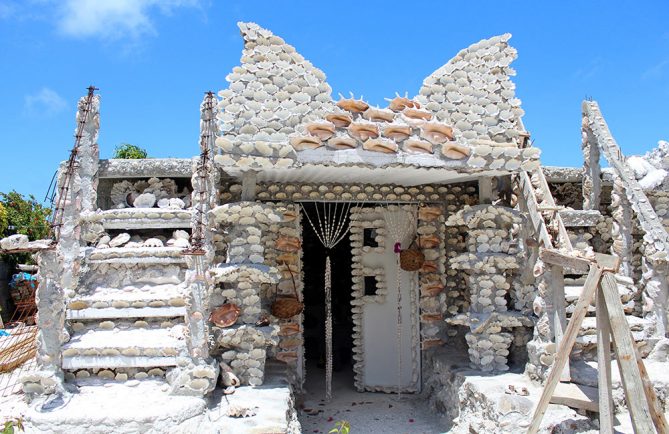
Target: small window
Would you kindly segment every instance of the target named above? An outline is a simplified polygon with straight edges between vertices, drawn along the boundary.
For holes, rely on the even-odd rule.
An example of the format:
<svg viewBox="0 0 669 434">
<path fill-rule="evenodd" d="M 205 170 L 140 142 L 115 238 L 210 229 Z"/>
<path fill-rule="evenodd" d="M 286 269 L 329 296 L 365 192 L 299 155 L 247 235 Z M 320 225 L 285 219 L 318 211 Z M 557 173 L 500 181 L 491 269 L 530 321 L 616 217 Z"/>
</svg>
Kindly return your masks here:
<svg viewBox="0 0 669 434">
<path fill-rule="evenodd" d="M 377 282 L 375 276 L 365 276 L 364 279 L 364 295 L 367 296 L 374 296 L 378 295 L 377 290 Z"/>
<path fill-rule="evenodd" d="M 378 247 L 378 243 L 376 239 L 377 235 L 376 229 L 374 228 L 365 228 L 363 232 L 363 246 L 366 246 L 374 248 Z"/>
</svg>

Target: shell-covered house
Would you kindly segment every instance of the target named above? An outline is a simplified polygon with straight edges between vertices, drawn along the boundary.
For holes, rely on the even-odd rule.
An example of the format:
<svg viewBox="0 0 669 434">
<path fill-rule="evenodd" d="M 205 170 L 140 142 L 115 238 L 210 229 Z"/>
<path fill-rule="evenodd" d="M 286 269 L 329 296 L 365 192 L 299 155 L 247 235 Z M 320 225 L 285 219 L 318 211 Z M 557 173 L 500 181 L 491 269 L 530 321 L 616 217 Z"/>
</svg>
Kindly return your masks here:
<svg viewBox="0 0 669 434">
<path fill-rule="evenodd" d="M 98 154 L 101 98 L 92 92 L 79 101 L 75 163 L 60 166 L 54 243 L 40 251 L 38 370 L 24 379 L 24 392 L 31 397 L 65 393 L 74 385 L 95 381 L 117 385 L 152 379 L 165 383 L 164 395 L 205 397 L 263 385 L 270 373 L 282 375 L 294 395 L 304 391 L 307 371 L 317 373 L 329 398 L 335 369 L 352 369 L 354 387 L 361 392 L 424 394 L 437 409 L 465 424 L 492 418 L 500 431 L 517 432 L 532 413 L 508 416 L 494 400 L 464 387 L 458 397 L 457 377 L 514 375 L 536 385 L 545 380 L 587 272 L 543 263 L 539 251 L 551 249 L 587 257 L 593 252 L 618 254 L 623 265 L 617 275 L 626 314 L 644 357 L 666 333 L 666 275 L 667 232 L 651 205 L 666 212 L 662 189 L 645 204 L 624 165 L 599 170 L 599 152 L 622 159 L 595 102 L 584 102 L 583 147 L 587 170 L 544 170 L 539 163 L 540 150 L 531 144 L 513 81 L 515 52 L 508 33 L 474 43 L 426 78 L 415 96 L 390 95 L 384 108 L 353 97 L 335 97 L 325 75 L 280 37 L 253 23 L 239 23 L 244 46 L 240 63 L 226 77 L 228 84 L 216 94 L 207 92 L 201 106 L 200 137 L 192 159 L 100 160 Z M 572 359 L 585 363 L 597 360 L 593 307 L 572 352 Z M 23 239 L 7 240 L 2 248 L 31 248 Z"/>
</svg>

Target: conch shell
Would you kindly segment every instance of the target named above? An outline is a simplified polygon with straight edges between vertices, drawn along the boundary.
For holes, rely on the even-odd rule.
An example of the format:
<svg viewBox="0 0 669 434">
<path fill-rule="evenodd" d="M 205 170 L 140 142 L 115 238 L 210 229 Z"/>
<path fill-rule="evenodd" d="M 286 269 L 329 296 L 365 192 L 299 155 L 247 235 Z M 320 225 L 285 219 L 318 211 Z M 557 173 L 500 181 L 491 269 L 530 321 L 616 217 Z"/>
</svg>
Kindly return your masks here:
<svg viewBox="0 0 669 434">
<path fill-rule="evenodd" d="M 368 109 L 363 113 L 363 117 L 368 120 L 372 121 L 391 122 L 394 120 L 395 114 L 391 111 L 387 110 L 375 109 Z"/>
<path fill-rule="evenodd" d="M 435 144 L 441 144 L 447 141 L 452 141 L 454 137 L 452 128 L 446 125 L 435 123 L 430 123 L 426 122 L 421 125 L 421 136 L 427 140 Z"/>
<path fill-rule="evenodd" d="M 442 146 L 442 153 L 446 158 L 455 160 L 467 158 L 470 154 L 470 150 L 468 147 L 454 143 L 447 143 Z"/>
<path fill-rule="evenodd" d="M 371 138 L 375 138 L 379 137 L 379 131 L 377 126 L 373 124 L 356 123 L 352 123 L 348 128 L 350 135 L 362 141 L 365 141 Z"/>
<path fill-rule="evenodd" d="M 407 108 L 420 108 L 420 104 L 405 97 L 398 96 L 390 101 L 389 108 L 394 111 L 401 111 Z"/>
<path fill-rule="evenodd" d="M 433 248 L 439 245 L 440 244 L 440 240 L 438 236 L 434 234 L 430 234 L 428 235 L 420 235 L 418 241 L 419 246 L 422 248 Z"/>
<path fill-rule="evenodd" d="M 315 149 L 323 146 L 322 142 L 317 137 L 299 136 L 298 137 L 294 137 L 290 139 L 291 144 L 295 150 L 300 151 L 310 149 Z"/>
<path fill-rule="evenodd" d="M 438 266 L 436 262 L 434 261 L 425 261 L 420 269 L 421 272 L 426 273 L 434 273 L 438 271 Z"/>
<path fill-rule="evenodd" d="M 342 109 L 354 113 L 361 113 L 365 111 L 369 108 L 369 105 L 365 102 L 361 100 L 357 100 L 352 98 L 350 99 L 342 99 L 335 104 Z"/>
<path fill-rule="evenodd" d="M 321 140 L 326 140 L 333 136 L 335 132 L 335 124 L 328 122 L 321 122 L 317 123 L 311 123 L 306 125 L 306 128 L 310 135 L 318 137 Z"/>
<path fill-rule="evenodd" d="M 299 239 L 294 237 L 281 236 L 277 239 L 276 244 L 276 248 L 281 251 L 286 252 L 296 252 L 300 250 L 301 244 Z"/>
<path fill-rule="evenodd" d="M 419 219 L 425 221 L 433 221 L 439 218 L 443 214 L 441 208 L 434 206 L 423 206 L 418 209 Z"/>
<path fill-rule="evenodd" d="M 402 112 L 407 118 L 427 121 L 431 120 L 433 116 L 429 111 L 411 108 L 405 108 Z"/>
<path fill-rule="evenodd" d="M 351 117 L 346 114 L 340 114 L 332 113 L 334 114 L 329 114 L 324 117 L 330 122 L 336 126 L 334 127 L 343 128 L 348 127 L 352 121 Z"/>
<path fill-rule="evenodd" d="M 356 140 L 350 137 L 334 137 L 327 142 L 328 147 L 337 150 L 342 150 L 353 149 L 357 148 L 358 144 Z"/>
<path fill-rule="evenodd" d="M 444 287 L 441 282 L 435 281 L 427 282 L 421 285 L 420 292 L 422 296 L 432 296 L 430 297 L 436 296 L 443 291 Z"/>
<path fill-rule="evenodd" d="M 410 139 L 405 141 L 402 148 L 408 152 L 418 153 L 433 154 L 433 145 L 427 141 L 415 139 Z"/>
<path fill-rule="evenodd" d="M 388 138 L 397 141 L 401 141 L 406 139 L 410 136 L 412 132 L 412 128 L 409 126 L 403 126 L 391 125 L 383 128 L 383 135 Z"/>
<path fill-rule="evenodd" d="M 370 151 L 376 152 L 389 153 L 396 153 L 398 148 L 397 144 L 395 142 L 385 139 L 368 139 L 363 145 L 363 149 Z"/>
<path fill-rule="evenodd" d="M 298 357 L 297 352 L 293 351 L 289 351 L 287 352 L 278 352 L 275 357 L 278 360 L 288 364 L 296 362 Z"/>
</svg>

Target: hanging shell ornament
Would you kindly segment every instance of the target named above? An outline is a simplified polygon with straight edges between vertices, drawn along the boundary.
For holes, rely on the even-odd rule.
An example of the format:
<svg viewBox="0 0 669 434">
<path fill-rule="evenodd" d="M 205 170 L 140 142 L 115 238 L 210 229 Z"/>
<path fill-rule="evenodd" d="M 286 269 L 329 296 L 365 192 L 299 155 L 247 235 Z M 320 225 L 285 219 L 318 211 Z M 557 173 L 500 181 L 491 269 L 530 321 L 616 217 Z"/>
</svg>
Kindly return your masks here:
<svg viewBox="0 0 669 434">
<path fill-rule="evenodd" d="M 226 303 L 213 310 L 209 318 L 210 322 L 219 327 L 225 328 L 235 324 L 241 313 L 241 309 L 236 304 L 232 303 Z"/>
</svg>

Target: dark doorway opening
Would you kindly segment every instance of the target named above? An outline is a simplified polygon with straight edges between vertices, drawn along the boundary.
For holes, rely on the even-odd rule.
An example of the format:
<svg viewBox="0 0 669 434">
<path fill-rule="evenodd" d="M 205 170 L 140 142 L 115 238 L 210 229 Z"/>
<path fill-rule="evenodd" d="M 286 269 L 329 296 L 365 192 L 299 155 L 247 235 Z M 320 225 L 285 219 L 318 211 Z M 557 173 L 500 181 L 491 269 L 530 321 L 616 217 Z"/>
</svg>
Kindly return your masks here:
<svg viewBox="0 0 669 434">
<path fill-rule="evenodd" d="M 332 277 L 333 372 L 345 375 L 335 375 L 333 382 L 338 378 L 350 378 L 352 388 L 352 377 L 353 323 L 351 310 L 352 292 L 352 257 L 349 233 L 333 248 L 328 251 L 322 244 L 310 224 L 306 216 L 302 214 L 304 289 L 303 293 L 305 306 L 304 315 L 304 341 L 306 366 L 309 378 L 320 381 L 325 378 L 325 322 L 326 318 L 325 307 L 324 279 L 326 255 L 330 254 Z M 306 203 L 303 210 L 318 229 L 318 216 L 314 203 Z M 344 228 L 348 227 L 350 215 L 347 214 Z M 324 217 L 321 211 L 320 218 Z"/>
</svg>

